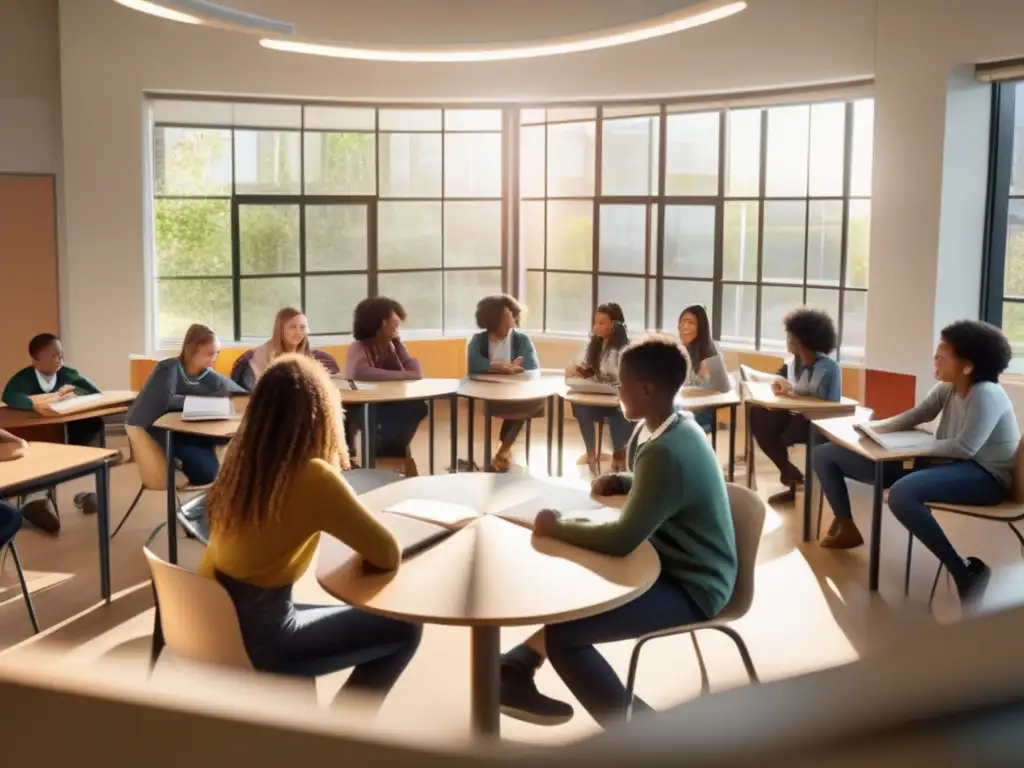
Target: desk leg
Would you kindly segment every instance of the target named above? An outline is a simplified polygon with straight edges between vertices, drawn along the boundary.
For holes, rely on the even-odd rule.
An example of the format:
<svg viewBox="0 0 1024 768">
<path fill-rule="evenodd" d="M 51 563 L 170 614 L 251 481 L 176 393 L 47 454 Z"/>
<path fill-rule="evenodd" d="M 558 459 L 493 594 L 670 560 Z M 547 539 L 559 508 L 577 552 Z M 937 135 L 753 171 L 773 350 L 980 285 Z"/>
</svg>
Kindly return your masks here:
<svg viewBox="0 0 1024 768">
<path fill-rule="evenodd" d="M 111 596 L 110 569 L 109 503 L 109 464 L 105 462 L 95 473 L 95 482 L 98 512 L 99 557 L 100 561 L 100 585 L 102 598 L 109 603 Z"/>
<path fill-rule="evenodd" d="M 484 436 L 484 449 L 483 466 L 485 472 L 493 471 L 491 460 L 492 456 L 492 419 L 491 404 L 489 400 L 484 400 L 484 422 L 483 426 Z"/>
<path fill-rule="evenodd" d="M 713 451 L 718 458 L 717 448 L 718 418 L 717 417 L 718 409 L 712 410 L 713 416 L 713 421 L 711 435 L 710 434 Z"/>
<path fill-rule="evenodd" d="M 812 502 L 813 492 L 813 474 L 812 455 L 817 429 L 813 422 L 809 422 L 809 426 L 805 465 L 804 480 L 803 529 L 803 541 L 807 542 L 811 540 Z"/>
<path fill-rule="evenodd" d="M 737 406 L 733 404 L 730 408 L 730 421 L 729 452 L 728 477 L 729 482 L 734 482 L 735 472 L 735 455 L 736 443 L 737 421 Z"/>
<path fill-rule="evenodd" d="M 369 405 L 364 405 L 362 413 L 362 433 L 361 460 L 363 467 L 369 468 L 369 458 L 371 439 L 371 431 L 369 415 L 368 413 L 369 409 Z"/>
<path fill-rule="evenodd" d="M 453 473 L 457 472 L 458 464 L 458 395 L 453 393 L 449 396 L 450 410 L 450 466 L 449 471 Z"/>
<path fill-rule="evenodd" d="M 473 734 L 493 738 L 500 737 L 500 628 L 495 626 L 476 626 L 472 628 L 471 653 L 471 696 L 472 704 L 471 721 Z"/>
<path fill-rule="evenodd" d="M 748 402 L 745 406 L 745 459 L 747 474 L 747 486 L 750 490 L 755 488 L 754 477 L 755 473 L 754 462 L 754 442 L 750 423 L 751 407 Z"/>
<path fill-rule="evenodd" d="M 468 435 L 468 465 L 469 471 L 473 471 L 474 467 L 475 445 L 475 419 L 476 401 L 472 398 L 467 398 L 468 408 L 468 423 L 467 427 Z"/>
<path fill-rule="evenodd" d="M 433 475 L 435 471 L 435 448 L 434 444 L 435 434 L 435 401 L 432 397 L 428 402 L 429 434 L 429 458 L 428 460 L 429 474 Z"/>
<path fill-rule="evenodd" d="M 884 477 L 884 462 L 876 462 L 873 492 L 872 518 L 869 549 L 869 590 L 877 593 L 879 584 L 881 524 Z"/>
<path fill-rule="evenodd" d="M 372 469 L 375 465 L 376 439 L 376 429 L 377 421 L 375 404 L 371 403 L 367 403 L 365 412 L 368 425 L 366 432 L 369 435 L 367 444 L 366 461 L 366 466 Z"/>
<path fill-rule="evenodd" d="M 563 476 L 564 444 L 564 401 L 561 397 L 557 398 L 558 418 L 557 453 L 557 472 L 558 476 Z"/>
<path fill-rule="evenodd" d="M 549 477 L 553 475 L 554 444 L 553 435 L 554 431 L 555 411 L 554 396 L 548 397 L 547 408 L 547 469 Z"/>
<path fill-rule="evenodd" d="M 166 430 L 165 447 L 167 467 L 166 512 L 166 526 L 168 563 L 177 564 L 176 505 L 175 463 L 173 451 L 174 431 L 170 429 Z"/>
</svg>

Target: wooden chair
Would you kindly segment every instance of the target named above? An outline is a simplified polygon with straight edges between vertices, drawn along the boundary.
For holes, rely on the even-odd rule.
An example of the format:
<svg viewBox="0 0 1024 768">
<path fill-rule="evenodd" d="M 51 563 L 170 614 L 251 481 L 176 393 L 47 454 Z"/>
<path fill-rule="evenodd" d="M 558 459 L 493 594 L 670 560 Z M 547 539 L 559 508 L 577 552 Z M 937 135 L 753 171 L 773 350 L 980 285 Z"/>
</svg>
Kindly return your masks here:
<svg viewBox="0 0 1024 768">
<path fill-rule="evenodd" d="M 641 650 L 646 643 L 652 640 L 682 634 L 690 634 L 700 668 L 703 694 L 710 690 L 708 675 L 696 634 L 699 630 L 716 630 L 728 636 L 736 646 L 751 683 L 759 682 L 748 648 L 742 638 L 730 624 L 746 615 L 753 601 L 755 585 L 755 566 L 765 518 L 765 504 L 753 491 L 733 483 L 726 483 L 736 539 L 738 565 L 737 576 L 729 602 L 716 617 L 710 620 L 651 633 L 637 639 L 631 655 L 627 679 L 626 712 L 627 720 L 632 714 L 636 674 Z"/>
<path fill-rule="evenodd" d="M 115 529 L 110 538 L 114 538 L 131 515 L 145 491 L 158 491 L 164 493 L 167 489 L 167 474 L 165 453 L 155 439 L 143 428 L 135 426 L 125 426 L 126 432 L 140 477 L 141 483 L 139 490 L 125 515 Z M 180 517 L 182 507 L 179 492 L 198 493 L 210 487 L 189 485 L 187 478 L 182 478 L 184 482 L 177 485 L 176 492 Z"/>
</svg>

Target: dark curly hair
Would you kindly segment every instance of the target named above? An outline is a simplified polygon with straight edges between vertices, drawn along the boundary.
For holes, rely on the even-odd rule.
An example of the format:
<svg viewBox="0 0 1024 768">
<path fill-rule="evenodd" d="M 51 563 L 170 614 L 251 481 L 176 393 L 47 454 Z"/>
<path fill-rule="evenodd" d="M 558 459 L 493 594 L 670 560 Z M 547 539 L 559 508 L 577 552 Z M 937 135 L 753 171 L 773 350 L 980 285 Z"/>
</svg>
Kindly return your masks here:
<svg viewBox="0 0 1024 768">
<path fill-rule="evenodd" d="M 611 338 L 608 345 L 610 349 L 622 349 L 629 344 L 629 340 L 625 324 L 625 319 L 623 311 L 618 303 L 605 303 L 596 307 L 595 314 L 605 314 L 612 322 L 613 326 Z M 600 362 L 604 347 L 604 341 L 596 335 L 592 335 L 587 348 L 585 358 L 587 367 L 596 372 L 600 366 Z"/>
<path fill-rule="evenodd" d="M 622 353 L 620 360 L 620 369 L 626 369 L 638 380 L 652 383 L 664 394 L 675 397 L 686 380 L 688 373 L 688 365 L 686 356 L 681 347 L 675 339 L 665 336 L 654 336 L 628 346 Z"/>
<path fill-rule="evenodd" d="M 810 351 L 828 355 L 836 348 L 836 330 L 832 319 L 826 311 L 807 307 L 802 307 L 790 312 L 784 319 L 785 331 L 795 337 L 802 347 Z"/>
<path fill-rule="evenodd" d="M 353 314 L 353 335 L 356 341 L 366 340 L 374 338 L 384 322 L 388 320 L 392 314 L 396 314 L 404 322 L 406 318 L 406 312 L 400 303 L 388 297 L 378 296 L 364 299 L 358 303 Z"/>
<path fill-rule="evenodd" d="M 494 331 L 499 327 L 503 313 L 506 308 L 510 310 L 517 326 L 523 311 L 523 306 L 512 296 L 505 294 L 494 294 L 483 298 L 477 303 L 475 318 L 478 327 L 488 331 Z"/>
<path fill-rule="evenodd" d="M 31 358 L 36 359 L 39 354 L 52 343 L 59 340 L 58 336 L 51 333 L 44 333 L 35 336 L 30 341 L 28 347 L 29 354 Z"/>
<path fill-rule="evenodd" d="M 1013 353 L 1009 340 L 999 328 L 985 322 L 969 320 L 961 320 L 947 326 L 941 330 L 941 340 L 950 346 L 957 358 L 968 362 L 972 365 L 971 383 L 988 382 L 997 383 L 1000 375 L 1005 371 L 1012 359 Z"/>
</svg>

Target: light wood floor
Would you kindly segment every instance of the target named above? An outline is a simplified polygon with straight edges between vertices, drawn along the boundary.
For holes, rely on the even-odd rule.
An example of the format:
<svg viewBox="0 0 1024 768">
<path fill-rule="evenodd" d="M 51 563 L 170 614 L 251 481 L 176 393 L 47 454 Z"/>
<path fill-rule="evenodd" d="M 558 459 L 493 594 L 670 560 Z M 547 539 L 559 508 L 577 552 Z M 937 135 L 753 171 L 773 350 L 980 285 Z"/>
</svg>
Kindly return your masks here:
<svg viewBox="0 0 1024 768">
<path fill-rule="evenodd" d="M 867 546 L 848 552 L 830 552 L 800 541 L 800 513 L 793 507 L 769 511 L 759 558 L 756 599 L 749 615 L 736 626 L 746 639 L 763 680 L 775 679 L 851 661 L 907 631 L 938 622 L 959 620 L 959 603 L 941 581 L 933 615 L 926 602 L 937 562 L 916 545 L 910 597 L 902 595 L 907 537 L 888 512 L 883 517 L 881 592 L 872 596 L 867 589 Z M 145 655 L 152 623 L 152 598 L 140 547 L 164 514 L 164 497 L 159 492 L 146 495 L 112 545 L 112 579 L 116 598 L 109 606 L 99 603 L 96 522 L 73 509 L 72 494 L 90 488 L 90 481 L 78 481 L 59 488 L 64 528 L 57 539 L 26 528 L 16 539 L 44 633 L 34 640 L 10 561 L 0 574 L 0 648 L 15 653 L 28 642 L 65 649 L 69 663 L 85 663 L 109 654 L 122 654 L 138 660 L 139 677 L 145 675 Z M 458 628 L 427 627 L 420 651 L 388 700 L 380 717 L 397 729 L 465 729 L 469 711 L 469 632 Z M 650 645 L 641 665 L 638 690 L 654 706 L 667 706 L 699 695 L 699 676 L 689 640 L 672 639 Z M 941 520 L 961 553 L 977 555 L 996 567 L 1020 563 L 1018 546 L 1005 527 L 951 516 Z M 743 667 L 726 639 L 708 635 L 701 640 L 714 691 L 745 683 Z M 503 734 L 517 740 L 548 743 L 573 740 L 593 731 L 597 726 L 581 711 L 570 724 L 550 730 L 503 719 Z M 131 463 L 112 469 L 111 527 L 118 522 L 138 489 L 138 473 Z M 583 449 L 575 423 L 567 420 L 564 459 L 567 476 L 581 473 L 574 463 Z M 438 406 L 437 469 L 442 472 L 449 456 L 447 405 Z M 546 466 L 543 421 L 534 422 L 531 471 L 544 474 Z M 857 522 L 868 537 L 870 489 L 852 486 Z M 333 602 L 316 584 L 311 571 L 299 584 L 298 595 L 304 602 Z M 541 689 L 554 696 L 572 700 L 556 675 L 546 666 L 538 677 Z M 766 458 L 758 457 L 759 487 L 765 496 L 779 489 Z M 603 647 L 608 659 L 624 673 L 631 645 L 623 643 Z M 346 675 L 342 673 L 319 682 L 320 700 L 329 701 Z M 427 463 L 427 428 L 422 426 L 413 448 L 423 473 Z M 195 565 L 201 555 L 199 544 L 181 540 L 182 563 Z M 506 648 L 529 634 L 529 628 L 503 632 Z M 461 456 L 466 457 L 465 411 L 461 415 Z M 481 462 L 483 441 L 478 417 L 476 459 Z M 728 443 L 724 430 L 718 443 L 723 462 Z M 166 548 L 162 533 L 154 547 L 160 553 Z"/>
</svg>

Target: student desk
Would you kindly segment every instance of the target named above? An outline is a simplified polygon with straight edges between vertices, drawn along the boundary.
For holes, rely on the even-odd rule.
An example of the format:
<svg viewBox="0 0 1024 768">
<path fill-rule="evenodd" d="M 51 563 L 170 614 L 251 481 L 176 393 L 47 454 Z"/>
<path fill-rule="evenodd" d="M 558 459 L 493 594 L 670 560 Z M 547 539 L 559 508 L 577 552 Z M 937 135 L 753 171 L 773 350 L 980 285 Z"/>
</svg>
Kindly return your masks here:
<svg viewBox="0 0 1024 768">
<path fill-rule="evenodd" d="M 64 442 L 68 443 L 67 425 L 72 422 L 85 419 L 125 413 L 138 394 L 131 391 L 110 391 L 102 393 L 101 398 L 93 401 L 87 409 L 51 416 L 43 416 L 32 410 L 19 409 L 6 406 L 0 407 L 0 428 L 10 431 L 22 429 L 61 425 L 64 433 Z"/>
<path fill-rule="evenodd" d="M 869 590 L 878 592 L 881 530 L 881 519 L 883 496 L 883 470 L 885 462 L 904 461 L 920 457 L 921 453 L 912 451 L 898 452 L 888 451 L 870 439 L 862 435 L 853 428 L 858 419 L 851 417 L 821 419 L 812 423 L 808 449 L 809 456 L 816 431 L 827 439 L 872 461 L 875 467 L 873 489 L 872 515 L 869 548 Z M 808 471 L 805 489 L 804 540 L 809 541 L 811 524 L 810 483 L 811 475 Z"/>
<path fill-rule="evenodd" d="M 469 399 L 468 440 L 468 461 L 472 468 L 474 459 L 474 434 L 475 400 L 484 402 L 484 434 L 485 470 L 490 470 L 491 452 L 491 423 L 493 403 L 522 403 L 534 400 L 547 400 L 547 421 L 548 475 L 554 475 L 553 466 L 555 455 L 553 449 L 556 402 L 558 414 L 557 422 L 561 423 L 564 417 L 564 407 L 561 397 L 567 390 L 562 372 L 544 373 L 533 379 L 510 379 L 506 381 L 481 381 L 468 377 L 462 380 L 458 389 L 458 396 Z M 562 432 L 560 429 L 557 456 L 558 475 L 562 473 Z"/>
<path fill-rule="evenodd" d="M 444 540 L 406 561 L 397 571 L 381 574 L 368 573 L 349 547 L 323 533 L 317 559 L 317 580 L 328 593 L 344 602 L 376 614 L 410 621 L 470 627 L 472 635 L 472 728 L 475 734 L 499 736 L 500 627 L 563 622 L 591 616 L 624 604 L 644 593 L 656 581 L 661 569 L 655 549 L 647 541 L 625 558 L 612 558 L 550 539 L 534 537 L 528 528 L 485 514 Z M 456 503 L 481 511 L 499 494 L 517 500 L 538 498 L 538 510 L 556 496 L 565 510 L 600 507 L 583 488 L 549 480 L 491 473 L 462 474 L 409 478 L 369 492 L 359 497 L 371 512 L 380 513 L 399 501 L 418 499 Z M 387 514 L 387 523 L 401 540 L 403 529 L 422 529 L 427 523 Z"/>
<path fill-rule="evenodd" d="M 451 472 L 457 471 L 457 443 L 458 437 L 457 414 L 457 393 L 461 381 L 457 379 L 438 379 L 428 378 L 417 380 L 361 382 L 339 377 L 333 377 L 340 392 L 342 403 L 346 405 L 366 404 L 363 429 L 363 460 L 366 468 L 373 468 L 375 459 L 375 446 L 370 437 L 375 430 L 375 404 L 381 403 L 420 400 L 427 400 L 429 409 L 429 472 L 433 475 L 435 450 L 434 445 L 435 430 L 434 401 L 439 398 L 447 397 L 451 405 L 450 427 L 451 443 Z"/>
<path fill-rule="evenodd" d="M 229 419 L 205 421 L 185 421 L 180 412 L 172 412 L 165 414 L 152 425 L 166 430 L 165 453 L 167 472 L 167 506 L 166 527 L 168 543 L 168 561 L 173 564 L 177 564 L 177 543 L 176 528 L 177 500 L 175 479 L 176 465 L 173 454 L 173 440 L 176 433 L 189 434 L 213 438 L 230 439 L 235 435 L 240 425 L 242 415 L 249 401 L 249 396 L 233 397 L 236 412 L 235 416 Z"/>
<path fill-rule="evenodd" d="M 24 457 L 12 461 L 0 463 L 0 498 L 29 493 L 91 474 L 95 476 L 99 546 L 100 588 L 103 599 L 109 602 L 111 595 L 110 577 L 108 472 L 110 460 L 117 455 L 117 451 L 101 448 L 74 446 L 55 443 L 31 442 Z"/>
</svg>

